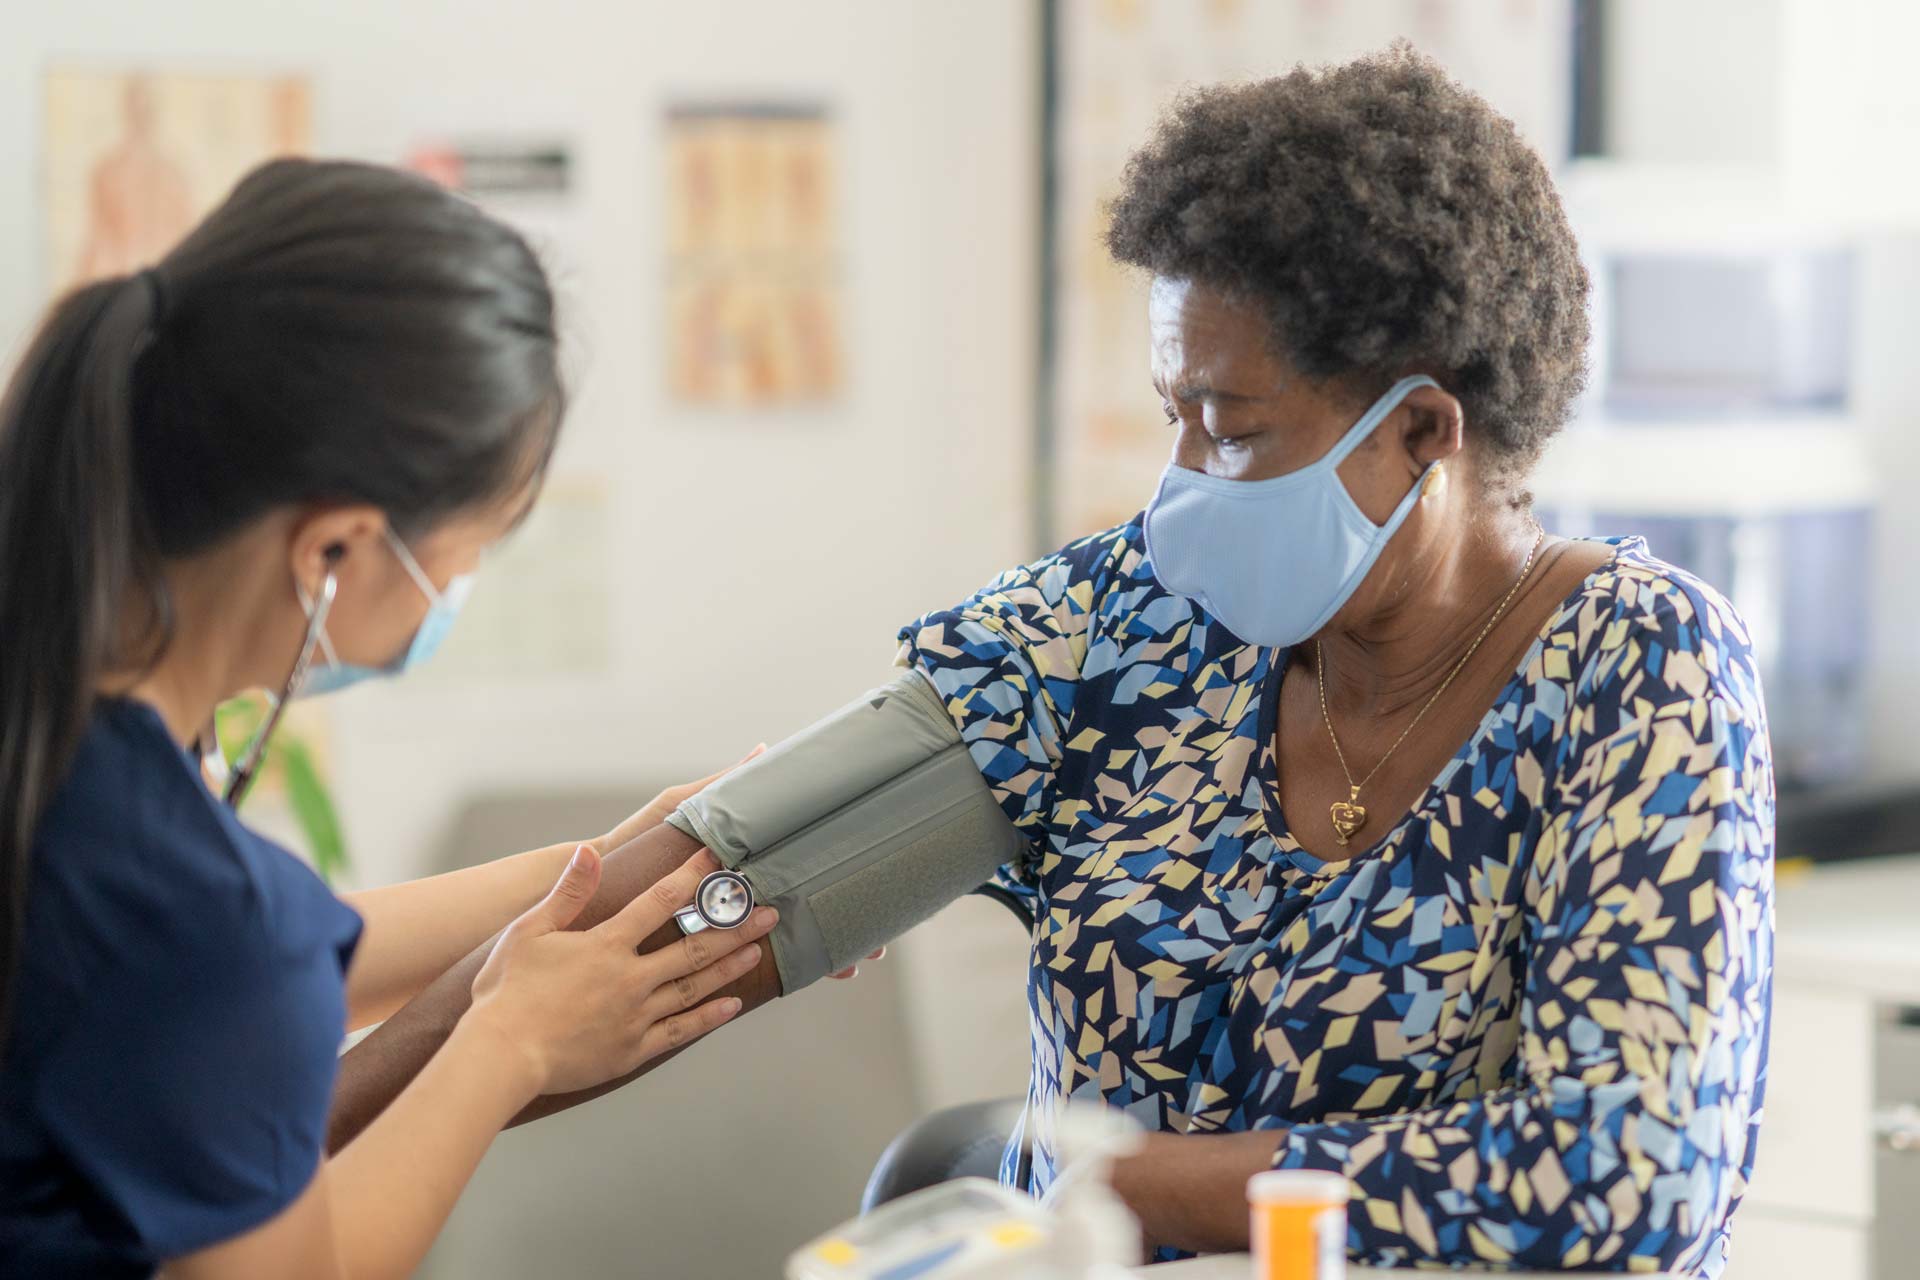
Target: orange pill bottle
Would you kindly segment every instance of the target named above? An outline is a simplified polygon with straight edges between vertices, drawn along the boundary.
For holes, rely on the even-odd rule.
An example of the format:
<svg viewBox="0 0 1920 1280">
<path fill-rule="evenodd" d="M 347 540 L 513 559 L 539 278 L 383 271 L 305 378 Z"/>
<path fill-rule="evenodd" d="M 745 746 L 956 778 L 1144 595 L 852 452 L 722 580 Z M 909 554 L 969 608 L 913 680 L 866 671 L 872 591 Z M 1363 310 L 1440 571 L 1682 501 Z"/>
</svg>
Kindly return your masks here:
<svg viewBox="0 0 1920 1280">
<path fill-rule="evenodd" d="M 1316 1171 L 1272 1170 L 1251 1177 L 1247 1190 L 1251 1216 L 1251 1236 L 1255 1280 L 1341 1280 L 1345 1276 L 1348 1182 L 1341 1174 Z"/>
</svg>

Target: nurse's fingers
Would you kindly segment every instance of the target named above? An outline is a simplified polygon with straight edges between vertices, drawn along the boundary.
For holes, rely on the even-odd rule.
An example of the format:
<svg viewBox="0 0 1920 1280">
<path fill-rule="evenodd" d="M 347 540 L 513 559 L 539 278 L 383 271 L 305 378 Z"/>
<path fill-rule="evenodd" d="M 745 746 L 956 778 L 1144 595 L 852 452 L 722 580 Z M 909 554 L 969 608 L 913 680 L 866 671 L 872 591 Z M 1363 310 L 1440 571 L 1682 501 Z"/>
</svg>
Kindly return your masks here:
<svg viewBox="0 0 1920 1280">
<path fill-rule="evenodd" d="M 721 958 L 765 936 L 778 922 L 778 912 L 768 907 L 758 907 L 739 927 L 731 929 L 703 929 L 645 957 L 659 981 L 665 984 L 700 972 Z"/>
<path fill-rule="evenodd" d="M 683 802 L 734 770 L 765 753 L 767 746 L 761 742 L 739 761 L 698 780 L 665 789 L 656 800 L 656 805 L 663 802 L 668 813 Z"/>
<path fill-rule="evenodd" d="M 731 983 L 751 972 L 761 959 L 761 949 L 758 944 L 750 943 L 707 967 L 664 983 L 654 990 L 642 1006 L 645 1018 L 652 1021 L 687 1011 Z"/>
<path fill-rule="evenodd" d="M 766 750 L 765 744 L 759 744 L 739 762 L 696 781 L 667 788 L 602 838 L 602 848 L 610 851 L 621 846 L 667 819 L 682 803 L 738 767 L 754 759 Z"/>
<path fill-rule="evenodd" d="M 642 1063 L 680 1048 L 709 1033 L 737 1015 L 742 1007 L 742 1001 L 734 996 L 709 1001 L 689 1011 L 666 1018 L 652 1024 L 642 1036 L 640 1048 Z"/>
<path fill-rule="evenodd" d="M 546 896 L 521 916 L 515 925 L 522 934 L 538 934 L 563 930 L 575 920 L 595 893 L 601 876 L 601 858 L 591 846 L 582 843 L 576 850 L 560 878 Z"/>
<path fill-rule="evenodd" d="M 710 852 L 702 848 L 678 868 L 654 883 L 596 929 L 618 938 L 628 947 L 635 947 L 672 918 L 675 912 L 691 903 L 695 889 L 704 876 L 717 869 L 719 864 Z"/>
</svg>

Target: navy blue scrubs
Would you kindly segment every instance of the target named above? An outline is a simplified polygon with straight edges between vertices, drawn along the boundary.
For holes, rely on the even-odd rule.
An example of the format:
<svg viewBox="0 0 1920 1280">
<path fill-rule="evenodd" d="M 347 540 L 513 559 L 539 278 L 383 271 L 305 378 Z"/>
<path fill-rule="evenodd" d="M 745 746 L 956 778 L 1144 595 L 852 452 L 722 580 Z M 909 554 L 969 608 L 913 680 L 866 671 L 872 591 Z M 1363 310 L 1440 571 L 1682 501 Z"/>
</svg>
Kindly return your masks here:
<svg viewBox="0 0 1920 1280">
<path fill-rule="evenodd" d="M 37 833 L 28 890 L 25 937 L 0 1083 L 0 1275 L 146 1277 L 161 1263 L 244 1233 L 277 1215 L 309 1184 L 320 1162 L 345 1013 L 344 977 L 361 921 L 296 857 L 243 827 L 202 783 L 196 761 L 174 741 L 153 709 L 128 700 L 101 703 L 73 767 Z"/>
</svg>

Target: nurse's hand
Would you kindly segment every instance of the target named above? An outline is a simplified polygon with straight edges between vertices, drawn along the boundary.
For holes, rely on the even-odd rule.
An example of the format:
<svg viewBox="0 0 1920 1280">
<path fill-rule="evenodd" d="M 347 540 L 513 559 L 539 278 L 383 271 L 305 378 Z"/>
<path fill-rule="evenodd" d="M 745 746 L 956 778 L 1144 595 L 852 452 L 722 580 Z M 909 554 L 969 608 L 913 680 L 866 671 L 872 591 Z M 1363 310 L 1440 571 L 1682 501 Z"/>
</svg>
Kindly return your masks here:
<svg viewBox="0 0 1920 1280">
<path fill-rule="evenodd" d="M 609 832 L 590 843 L 604 856 L 663 821 L 682 803 L 734 769 L 751 761 L 766 751 L 766 743 L 761 743 L 734 765 L 696 781 L 668 788 Z M 859 976 L 858 963 L 828 975 L 835 979 L 844 980 Z M 864 958 L 874 962 L 885 957 L 886 950 L 883 946 Z"/>
<path fill-rule="evenodd" d="M 766 743 L 761 743 L 735 764 L 696 781 L 667 788 L 609 832 L 591 841 L 598 852 L 605 856 L 662 822 L 682 803 L 731 771 L 755 759 L 766 751 Z"/>
<path fill-rule="evenodd" d="M 526 1057 L 540 1093 L 563 1093 L 586 1089 L 618 1077 L 715 1029 L 740 1011 L 740 1000 L 706 998 L 753 969 L 761 956 L 756 940 L 771 930 L 778 915 L 762 906 L 737 930 L 707 929 L 646 955 L 636 954 L 636 947 L 691 902 L 696 884 L 718 864 L 703 850 L 594 929 L 566 930 L 593 896 L 601 874 L 599 853 L 583 844 L 551 892 L 506 929 L 473 982 L 470 1018 L 479 1018 Z"/>
</svg>

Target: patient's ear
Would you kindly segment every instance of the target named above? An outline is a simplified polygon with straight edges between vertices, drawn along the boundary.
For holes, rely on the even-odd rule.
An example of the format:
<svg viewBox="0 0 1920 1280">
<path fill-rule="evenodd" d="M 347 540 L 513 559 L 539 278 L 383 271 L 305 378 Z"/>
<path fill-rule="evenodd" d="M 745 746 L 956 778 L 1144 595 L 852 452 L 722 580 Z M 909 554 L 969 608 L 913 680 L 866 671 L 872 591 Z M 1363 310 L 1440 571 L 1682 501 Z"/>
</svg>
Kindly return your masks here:
<svg viewBox="0 0 1920 1280">
<path fill-rule="evenodd" d="M 1424 385 L 1414 389 L 1402 400 L 1397 418 L 1401 421 L 1401 442 L 1416 471 L 1423 471 L 1433 463 L 1448 459 L 1460 453 L 1464 445 L 1464 412 L 1459 400 L 1440 387 Z"/>
</svg>

